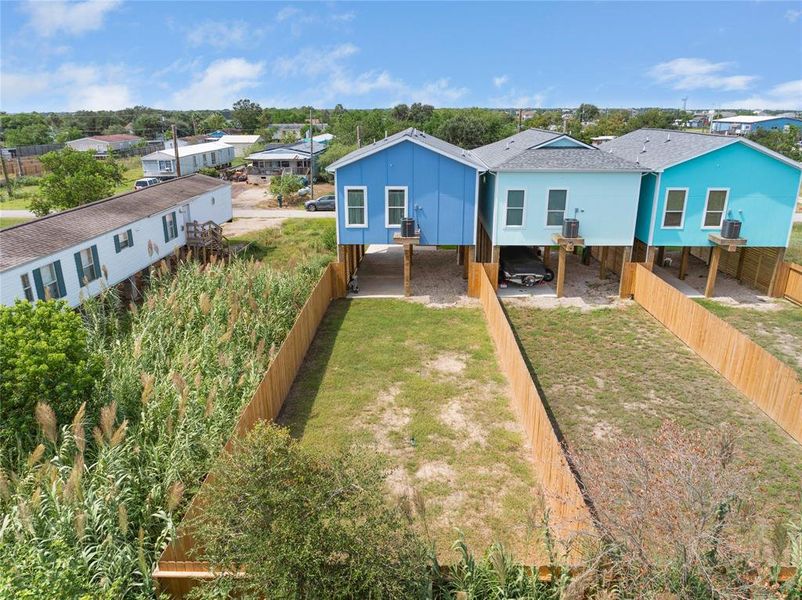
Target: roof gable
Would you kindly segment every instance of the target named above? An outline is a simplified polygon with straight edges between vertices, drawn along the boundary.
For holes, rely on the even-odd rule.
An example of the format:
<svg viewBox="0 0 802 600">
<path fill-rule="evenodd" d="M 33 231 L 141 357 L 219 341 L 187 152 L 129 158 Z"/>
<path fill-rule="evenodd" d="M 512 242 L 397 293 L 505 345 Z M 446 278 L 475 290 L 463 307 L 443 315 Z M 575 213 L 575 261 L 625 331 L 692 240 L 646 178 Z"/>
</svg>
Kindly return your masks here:
<svg viewBox="0 0 802 600">
<path fill-rule="evenodd" d="M 475 156 L 474 152 L 468 151 L 438 138 L 412 128 L 402 131 L 358 149 L 339 159 L 327 167 L 326 171 L 333 172 L 342 167 L 401 143 L 406 142 L 411 142 L 446 157 L 483 172 L 487 169 L 483 162 Z"/>
<path fill-rule="evenodd" d="M 524 151 L 565 136 L 564 134 L 540 129 L 527 129 L 496 142 L 474 149 L 473 153 L 491 169 L 495 168 Z"/>
</svg>

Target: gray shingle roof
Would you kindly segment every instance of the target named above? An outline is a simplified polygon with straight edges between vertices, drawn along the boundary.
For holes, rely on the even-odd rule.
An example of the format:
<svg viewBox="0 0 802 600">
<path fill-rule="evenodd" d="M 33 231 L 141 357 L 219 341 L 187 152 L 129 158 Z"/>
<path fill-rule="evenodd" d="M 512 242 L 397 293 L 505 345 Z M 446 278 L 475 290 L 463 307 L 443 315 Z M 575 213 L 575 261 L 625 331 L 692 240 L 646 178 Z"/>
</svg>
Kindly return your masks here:
<svg viewBox="0 0 802 600">
<path fill-rule="evenodd" d="M 230 184 L 214 178 L 199 174 L 193 174 L 139 190 L 128 192 L 0 230 L 0 272 L 82 243 L 146 217 L 166 210 L 201 194 Z"/>
<path fill-rule="evenodd" d="M 620 171 L 646 171 L 646 168 L 609 153 L 593 148 L 548 148 L 526 150 L 498 166 L 499 170 L 570 170 L 595 171 L 599 170 Z"/>
<path fill-rule="evenodd" d="M 622 158 L 656 170 L 693 158 L 697 156 L 723 147 L 738 142 L 738 138 L 699 133 L 685 132 L 674 130 L 644 128 L 629 133 L 602 144 L 599 148 L 605 152 L 610 152 Z"/>
<path fill-rule="evenodd" d="M 477 158 L 474 151 L 468 151 L 431 135 L 412 128 L 408 128 L 402 131 L 360 148 L 344 156 L 327 167 L 327 171 L 333 171 L 342 166 L 360 158 L 374 153 L 407 139 L 421 144 L 458 160 L 469 164 L 482 171 L 486 170 L 485 164 Z"/>
<path fill-rule="evenodd" d="M 474 149 L 473 153 L 491 169 L 495 169 L 519 154 L 533 147 L 562 136 L 565 134 L 539 129 L 528 129 L 493 143 Z"/>
</svg>

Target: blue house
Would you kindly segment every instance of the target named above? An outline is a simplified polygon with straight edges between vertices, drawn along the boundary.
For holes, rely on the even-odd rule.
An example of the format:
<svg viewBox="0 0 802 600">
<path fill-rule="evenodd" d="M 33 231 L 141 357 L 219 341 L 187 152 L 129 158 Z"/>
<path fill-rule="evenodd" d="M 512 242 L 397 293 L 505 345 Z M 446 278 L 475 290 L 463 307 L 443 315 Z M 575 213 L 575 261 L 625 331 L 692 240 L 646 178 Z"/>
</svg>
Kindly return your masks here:
<svg viewBox="0 0 802 600">
<path fill-rule="evenodd" d="M 408 292 L 409 267 L 413 245 L 459 245 L 461 256 L 476 244 L 476 217 L 479 174 L 486 170 L 485 165 L 470 152 L 425 133 L 410 128 L 356 150 L 333 163 L 326 169 L 335 175 L 337 239 L 340 249 L 346 253 L 369 244 L 385 244 L 400 243 L 405 246 L 405 286 Z M 414 218 L 415 233 L 412 237 L 401 238 L 401 223 L 404 218 Z"/>
<path fill-rule="evenodd" d="M 627 251 L 632 246 L 642 177 L 647 168 L 584 143 L 562 133 L 536 129 L 529 129 L 494 143 L 475 149 L 473 153 L 487 165 L 488 172 L 481 177 L 479 211 L 480 233 L 478 261 L 498 263 L 504 247 L 515 246 L 544 247 L 544 260 L 548 262 L 551 248 L 558 245 L 560 253 L 557 275 L 557 295 L 561 297 L 564 278 L 566 253 L 575 246 L 596 247 L 604 276 L 604 265 L 629 259 Z M 566 217 L 579 220 L 579 232 L 571 239 L 563 237 L 562 227 Z"/>
<path fill-rule="evenodd" d="M 716 119 L 712 121 L 710 129 L 711 133 L 715 133 L 731 135 L 747 135 L 755 132 L 759 130 L 778 130 L 783 131 L 790 127 L 795 127 L 802 130 L 802 119 L 788 116 L 763 116 L 740 115 L 736 116 Z"/>
<path fill-rule="evenodd" d="M 666 247 L 682 248 L 678 276 L 684 279 L 691 255 L 703 260 L 710 265 L 705 295 L 713 295 L 716 274 L 719 269 L 741 280 L 746 280 L 769 292 L 789 241 L 801 178 L 802 165 L 784 156 L 745 138 L 657 129 L 640 129 L 601 145 L 601 150 L 649 169 L 650 173 L 643 178 L 635 233 L 637 259 L 643 259 L 651 267 L 656 259 L 660 265 Z M 721 236 L 724 219 L 740 222 L 740 233 L 737 238 Z M 728 250 L 722 258 L 721 248 Z"/>
</svg>

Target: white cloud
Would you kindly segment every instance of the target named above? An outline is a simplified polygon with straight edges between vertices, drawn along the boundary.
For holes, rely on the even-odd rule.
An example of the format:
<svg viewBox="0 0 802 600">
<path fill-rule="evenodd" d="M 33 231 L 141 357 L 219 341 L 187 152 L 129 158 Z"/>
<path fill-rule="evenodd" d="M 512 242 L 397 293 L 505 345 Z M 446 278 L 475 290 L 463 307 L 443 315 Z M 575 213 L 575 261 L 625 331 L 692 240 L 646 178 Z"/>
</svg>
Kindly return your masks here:
<svg viewBox="0 0 802 600">
<path fill-rule="evenodd" d="M 794 23 L 799 20 L 800 17 L 802 17 L 802 10 L 792 10 L 787 11 L 783 17 L 789 22 Z"/>
<path fill-rule="evenodd" d="M 223 108 L 232 105 L 234 101 L 240 98 L 244 90 L 258 86 L 261 82 L 261 77 L 265 70 L 264 62 L 251 62 L 243 58 L 229 58 L 214 61 L 201 73 L 196 76 L 191 84 L 173 94 L 170 99 L 158 105 L 179 109 L 185 109 L 202 107 L 215 108 Z"/>
<path fill-rule="evenodd" d="M 721 104 L 730 107 L 777 110 L 802 110 L 802 79 L 786 82 L 776 85 L 763 94 L 757 94 L 749 97 L 734 101 L 726 101 Z"/>
<path fill-rule="evenodd" d="M 347 42 L 333 47 L 320 49 L 316 48 L 305 48 L 292 55 L 278 58 L 274 61 L 273 69 L 276 74 L 283 77 L 307 76 L 315 77 L 328 72 L 334 72 L 338 73 L 342 71 L 341 61 L 355 54 L 360 50 L 354 45 Z"/>
<path fill-rule="evenodd" d="M 23 6 L 30 16 L 28 25 L 36 34 L 46 37 L 61 33 L 76 35 L 101 28 L 107 14 L 121 5 L 121 0 L 88 0 L 80 2 L 69 2 L 65 0 L 58 0 L 43 2 L 28 0 Z"/>
<path fill-rule="evenodd" d="M 287 6 L 278 11 L 276 15 L 276 20 L 280 22 L 284 21 L 293 17 L 301 13 L 300 9 L 291 6 Z"/>
<path fill-rule="evenodd" d="M 209 46 L 219 49 L 243 46 L 254 42 L 255 37 L 261 37 L 261 31 L 241 20 L 229 21 L 207 20 L 190 27 L 186 32 L 186 39 L 189 45 L 194 47 Z"/>
<path fill-rule="evenodd" d="M 47 104 L 44 108 L 51 110 L 119 110 L 136 104 L 127 82 L 127 75 L 129 71 L 118 65 L 97 65 L 66 63 L 53 71 L 36 71 L 23 73 L 7 72 L 0 73 L 0 104 L 9 109 L 14 106 L 20 106 L 22 110 L 31 110 L 39 107 L 37 101 L 46 100 Z"/>
<path fill-rule="evenodd" d="M 495 88 L 500 88 L 503 86 L 509 81 L 509 77 L 506 75 L 502 75 L 494 77 L 493 77 L 492 81 Z"/>
<path fill-rule="evenodd" d="M 721 73 L 731 68 L 732 63 L 724 62 L 714 63 L 705 59 L 697 58 L 678 58 L 669 61 L 657 64 L 650 69 L 649 74 L 657 83 L 668 85 L 677 90 L 708 89 L 726 91 L 743 90 L 748 88 L 758 77 L 749 75 L 725 75 Z"/>
</svg>

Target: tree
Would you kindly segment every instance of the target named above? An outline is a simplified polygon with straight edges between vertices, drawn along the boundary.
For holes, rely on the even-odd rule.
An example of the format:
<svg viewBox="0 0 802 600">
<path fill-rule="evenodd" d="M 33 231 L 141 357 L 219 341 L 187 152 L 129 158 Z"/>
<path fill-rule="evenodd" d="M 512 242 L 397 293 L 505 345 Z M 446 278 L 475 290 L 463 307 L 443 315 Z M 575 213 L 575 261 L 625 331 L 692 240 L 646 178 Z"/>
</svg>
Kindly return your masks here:
<svg viewBox="0 0 802 600">
<path fill-rule="evenodd" d="M 58 143 L 63 143 L 83 137 L 82 132 L 80 129 L 74 126 L 70 126 L 63 129 L 58 132 L 54 140 Z"/>
<path fill-rule="evenodd" d="M 202 133 L 209 133 L 214 131 L 221 130 L 226 126 L 226 119 L 219 113 L 214 113 L 209 115 L 200 122 L 197 129 Z"/>
<path fill-rule="evenodd" d="M 577 108 L 577 113 L 582 123 L 592 121 L 599 117 L 600 113 L 599 108 L 592 104 L 584 103 Z"/>
<path fill-rule="evenodd" d="M 123 170 L 119 163 L 111 158 L 104 160 L 96 160 L 91 152 L 80 152 L 68 147 L 60 151 L 47 153 L 41 156 L 40 160 L 47 173 L 42 178 L 41 189 L 42 195 L 31 201 L 31 209 L 37 216 L 42 216 L 50 212 L 64 210 L 104 198 L 112 194 L 117 184 L 121 183 Z"/>
<path fill-rule="evenodd" d="M 335 138 L 327 147 L 325 151 L 321 154 L 317 160 L 318 172 L 320 178 L 329 181 L 334 177 L 325 170 L 329 165 L 351 152 L 357 149 L 356 144 L 349 145 L 342 143 Z"/>
<path fill-rule="evenodd" d="M 792 126 L 786 131 L 760 129 L 749 135 L 748 138 L 770 149 L 780 153 L 796 161 L 802 161 L 802 149 L 799 145 L 800 139 L 800 129 Z"/>
<path fill-rule="evenodd" d="M 90 351 L 87 344 L 87 333 L 80 316 L 63 301 L 32 302 L 18 301 L 12 306 L 0 306 L 0 431 L 0 447 L 13 441 L 17 435 L 22 441 L 31 439 L 36 429 L 34 411 L 37 401 L 50 404 L 59 423 L 68 423 L 83 402 L 91 399 L 95 381 L 102 375 L 102 359 Z"/>
<path fill-rule="evenodd" d="M 258 424 L 233 452 L 225 452 L 212 472 L 202 513 L 191 525 L 202 549 L 200 559 L 208 561 L 216 572 L 246 571 L 244 577 L 222 577 L 212 584 L 220 591 L 228 590 L 238 597 L 315 598 L 420 598 L 427 584 L 426 551 L 400 510 L 389 506 L 384 496 L 384 477 L 373 456 L 365 451 L 322 457 L 307 450 L 284 429 L 271 424 Z"/>
<path fill-rule="evenodd" d="M 409 119 L 410 111 L 409 106 L 405 104 L 397 104 L 392 110 L 392 117 L 398 121 L 405 121 Z"/>
<path fill-rule="evenodd" d="M 165 116 L 152 112 L 147 112 L 136 117 L 133 122 L 133 130 L 136 135 L 149 139 L 153 139 L 163 134 L 167 127 Z"/>
<path fill-rule="evenodd" d="M 252 132 L 259 127 L 262 109 L 259 104 L 248 99 L 240 99 L 233 104 L 233 118 L 238 127 L 242 129 L 246 132 Z"/>
<path fill-rule="evenodd" d="M 434 107 L 431 105 L 418 103 L 414 103 L 410 106 L 408 119 L 419 124 L 426 122 L 431 118 L 434 112 Z"/>
<path fill-rule="evenodd" d="M 8 147 L 15 147 L 51 143 L 52 140 L 49 126 L 45 124 L 31 124 L 15 129 L 5 131 L 5 141 Z"/>
<path fill-rule="evenodd" d="M 302 185 L 301 179 L 298 176 L 290 174 L 286 174 L 278 176 L 272 176 L 270 183 L 270 191 L 275 195 L 281 194 L 285 198 L 286 198 L 295 194 L 301 189 Z"/>
</svg>

